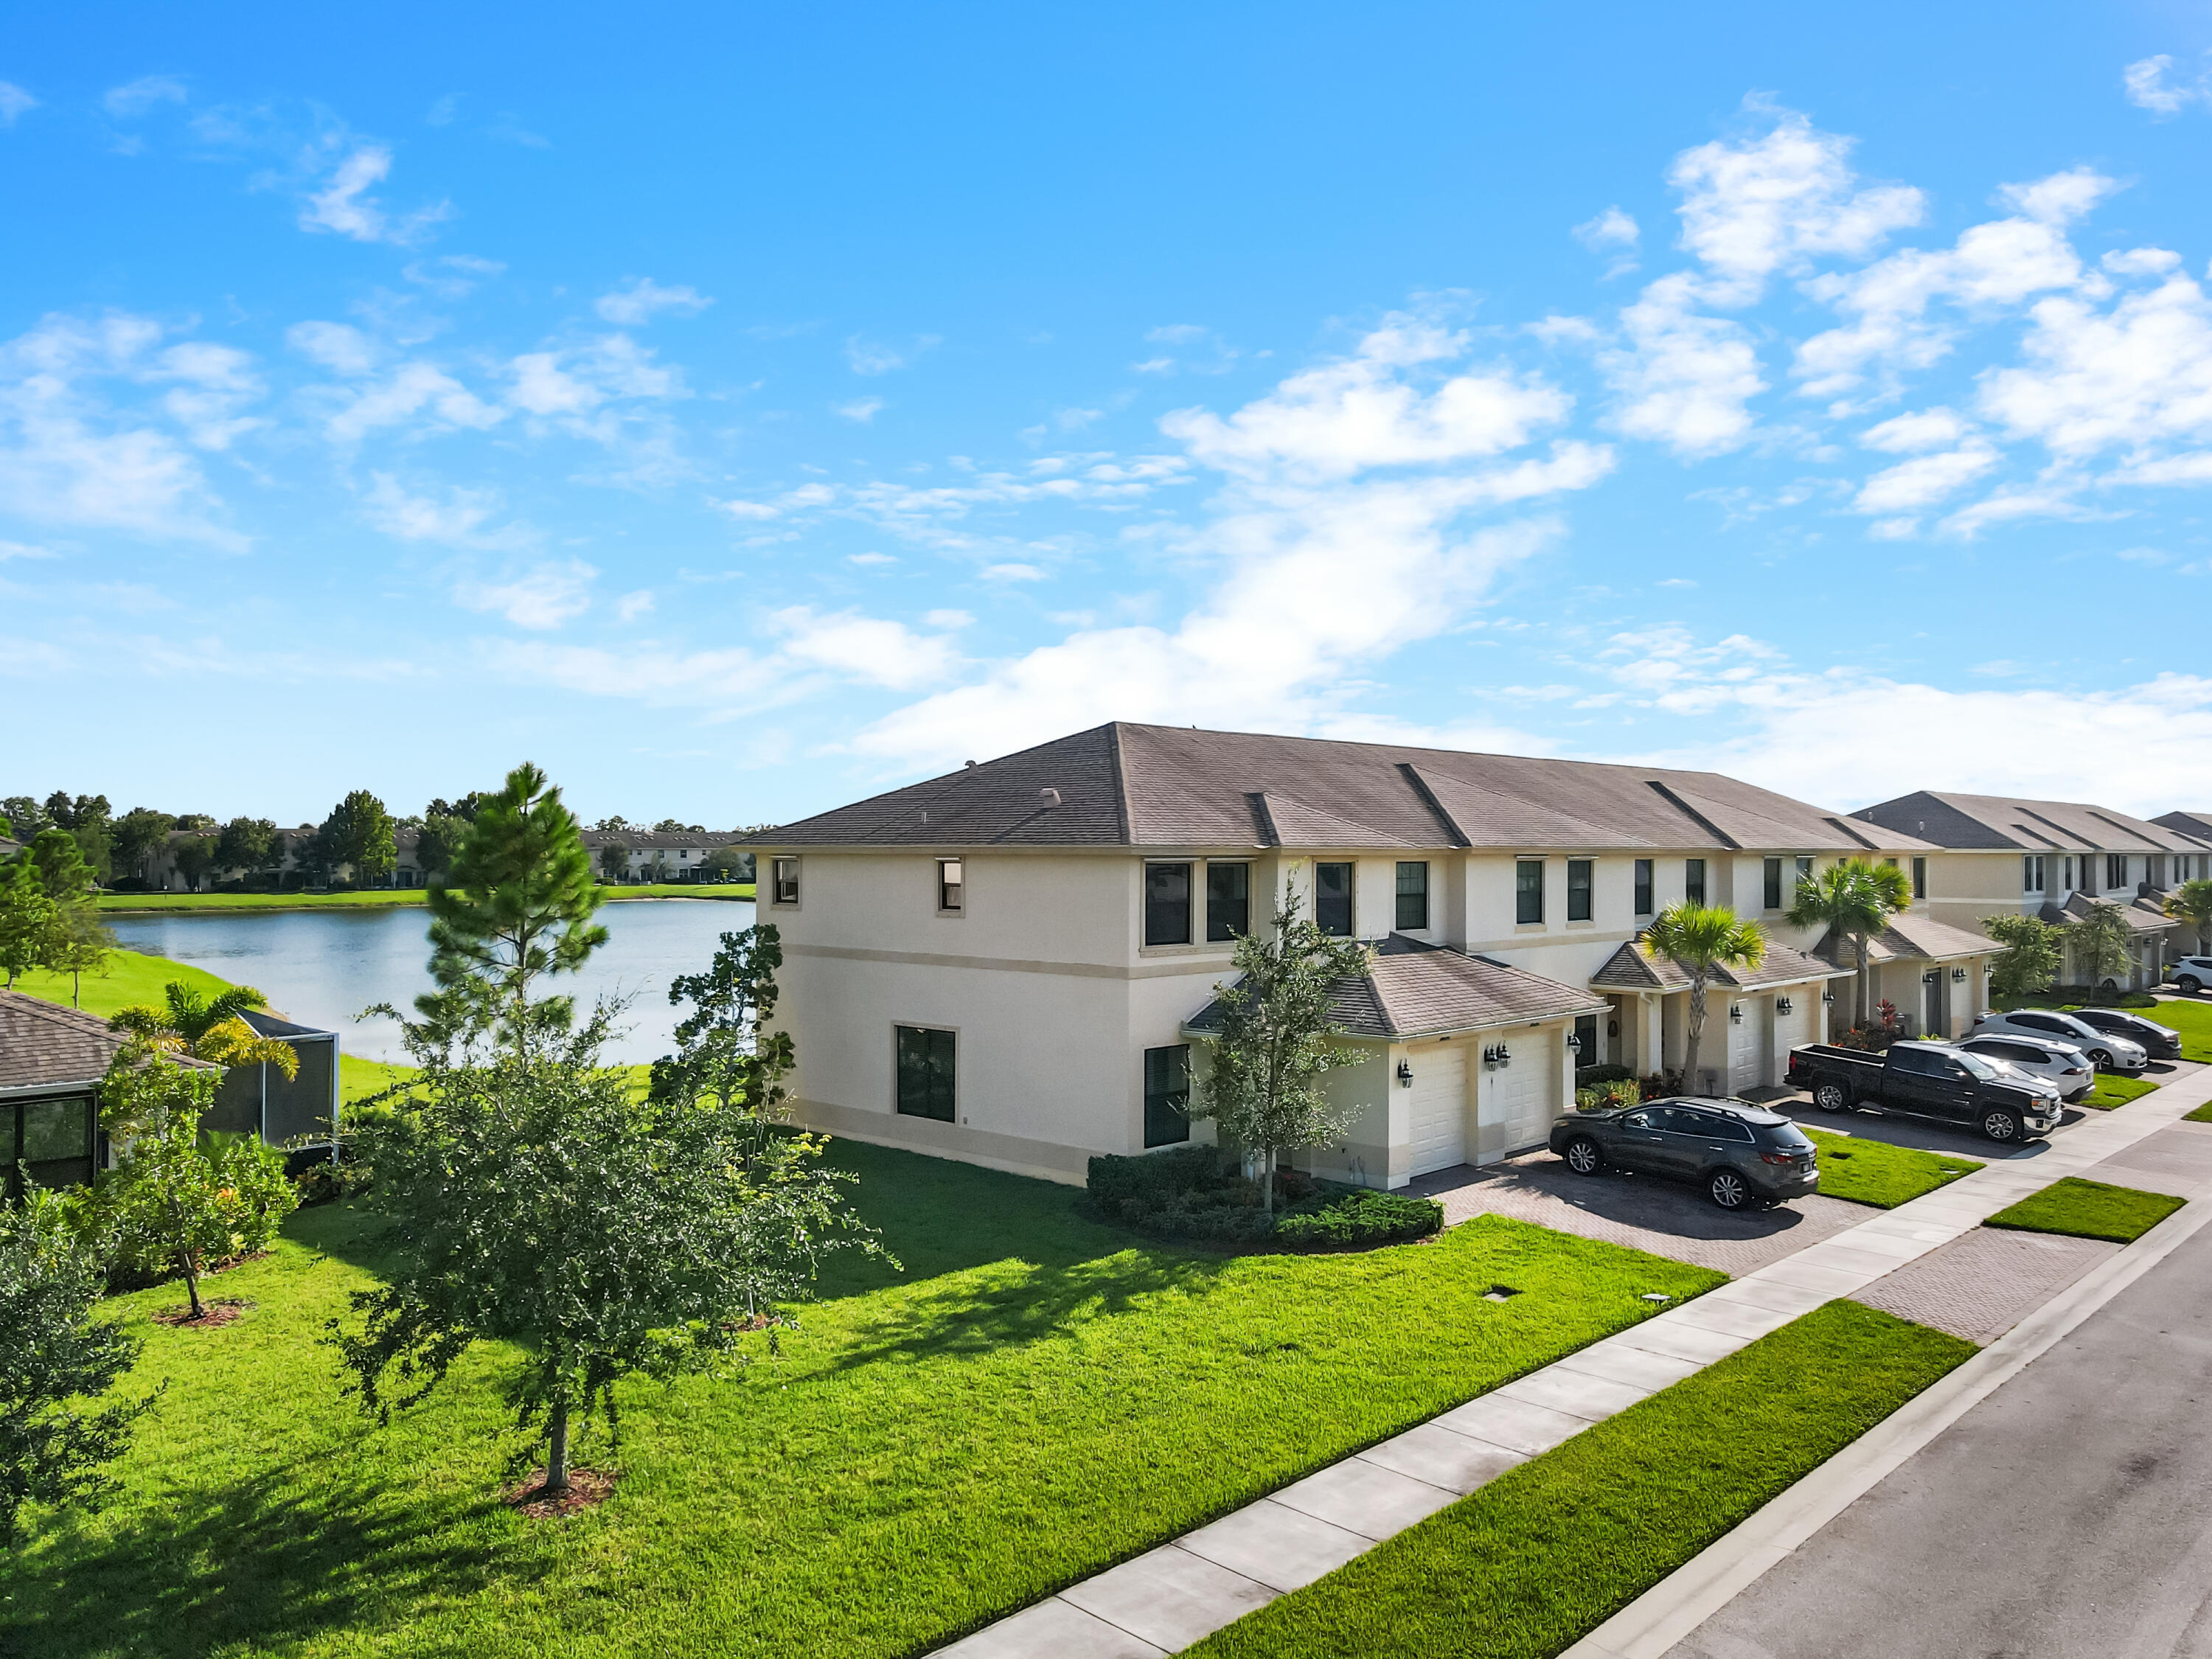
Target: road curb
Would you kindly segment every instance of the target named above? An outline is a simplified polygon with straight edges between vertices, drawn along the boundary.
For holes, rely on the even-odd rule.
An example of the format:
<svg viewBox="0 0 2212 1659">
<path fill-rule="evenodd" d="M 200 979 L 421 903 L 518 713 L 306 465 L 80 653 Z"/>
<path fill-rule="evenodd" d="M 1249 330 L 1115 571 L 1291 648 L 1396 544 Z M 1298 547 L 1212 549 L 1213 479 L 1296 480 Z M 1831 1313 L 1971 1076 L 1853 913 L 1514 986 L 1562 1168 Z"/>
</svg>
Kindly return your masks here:
<svg viewBox="0 0 2212 1659">
<path fill-rule="evenodd" d="M 1758 1511 L 1565 1652 L 1560 1659 L 1659 1659 L 1907 1461 L 2204 1227 L 2212 1224 L 2212 1183 L 2191 1192 L 2188 1204 L 2015 1325 L 2014 1328 Z"/>
</svg>

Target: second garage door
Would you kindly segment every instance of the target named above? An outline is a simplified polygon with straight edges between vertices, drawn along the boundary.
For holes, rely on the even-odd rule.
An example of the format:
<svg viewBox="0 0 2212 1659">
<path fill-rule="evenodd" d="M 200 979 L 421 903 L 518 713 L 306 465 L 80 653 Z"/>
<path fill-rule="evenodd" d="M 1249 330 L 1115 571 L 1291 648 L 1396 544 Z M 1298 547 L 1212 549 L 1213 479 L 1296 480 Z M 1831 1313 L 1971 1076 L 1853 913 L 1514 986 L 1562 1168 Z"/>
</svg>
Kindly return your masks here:
<svg viewBox="0 0 2212 1659">
<path fill-rule="evenodd" d="M 1419 1175 L 1467 1163 L 1467 1073 L 1465 1045 L 1454 1042 L 1418 1051 L 1407 1058 L 1413 1073 L 1410 1103 L 1413 1174 Z"/>
</svg>

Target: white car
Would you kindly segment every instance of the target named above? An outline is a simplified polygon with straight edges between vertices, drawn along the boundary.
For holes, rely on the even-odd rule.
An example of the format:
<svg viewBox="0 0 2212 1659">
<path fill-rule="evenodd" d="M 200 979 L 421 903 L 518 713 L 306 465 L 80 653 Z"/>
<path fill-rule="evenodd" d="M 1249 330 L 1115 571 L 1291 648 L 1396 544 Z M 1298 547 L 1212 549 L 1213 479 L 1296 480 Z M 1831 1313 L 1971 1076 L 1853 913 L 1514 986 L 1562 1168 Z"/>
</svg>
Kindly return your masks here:
<svg viewBox="0 0 2212 1659">
<path fill-rule="evenodd" d="M 1985 1013 L 1978 1021 L 1970 1036 L 2020 1036 L 2048 1039 L 2080 1048 L 2097 1066 L 2111 1070 L 2140 1073 L 2148 1066 L 2148 1052 L 2139 1043 L 2101 1031 L 2073 1015 L 2051 1010 L 2022 1009 Z"/>
<path fill-rule="evenodd" d="M 2192 995 L 2198 994 L 2212 984 L 2212 956 L 2188 956 L 2178 959 L 2169 970 L 2168 976 L 2179 990 Z"/>
<path fill-rule="evenodd" d="M 2072 1102 L 2089 1091 L 2095 1081 L 2094 1065 L 2080 1048 L 2057 1040 L 2008 1032 L 2004 1034 L 1987 1033 L 1970 1036 L 1957 1046 L 1990 1060 L 2005 1062 L 2015 1070 L 2047 1081 L 2057 1086 L 2063 1101 Z"/>
</svg>

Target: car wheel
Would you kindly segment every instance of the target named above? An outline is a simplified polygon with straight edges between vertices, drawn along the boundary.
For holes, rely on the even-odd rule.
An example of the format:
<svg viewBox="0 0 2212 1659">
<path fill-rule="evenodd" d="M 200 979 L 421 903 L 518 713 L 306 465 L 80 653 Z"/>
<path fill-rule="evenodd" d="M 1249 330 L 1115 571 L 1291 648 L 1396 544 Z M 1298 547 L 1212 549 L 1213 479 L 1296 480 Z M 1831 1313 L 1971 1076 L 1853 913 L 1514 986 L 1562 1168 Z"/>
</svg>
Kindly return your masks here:
<svg viewBox="0 0 2212 1659">
<path fill-rule="evenodd" d="M 1717 1171 L 1711 1176 L 1708 1186 L 1709 1195 L 1717 1206 L 1725 1210 L 1740 1210 L 1750 1203 L 1750 1189 L 1743 1177 L 1732 1170 L 1723 1169 Z"/>
<path fill-rule="evenodd" d="M 2008 1110 L 1994 1110 L 1986 1114 L 1982 1121 L 1981 1127 L 1985 1136 L 1994 1141 L 2008 1144 L 2019 1141 L 2022 1133 L 2021 1121 L 2016 1115 Z"/>
<path fill-rule="evenodd" d="M 1847 1092 L 1841 1085 L 1832 1082 L 1820 1085 L 1814 1091 L 1814 1099 L 1817 1107 L 1824 1111 L 1840 1112 L 1849 1109 L 1850 1103 Z"/>
<path fill-rule="evenodd" d="M 2176 981 L 2178 988 L 2186 994 L 2195 995 L 2200 993 L 2203 988 L 2202 981 L 2192 976 L 2185 976 Z"/>
<path fill-rule="evenodd" d="M 1581 1176 L 1595 1176 L 1603 1170 L 1605 1161 L 1603 1152 L 1595 1140 L 1587 1136 L 1577 1136 L 1568 1142 L 1564 1156 L 1570 1170 Z"/>
<path fill-rule="evenodd" d="M 2087 1057 L 2092 1060 L 2093 1065 L 2100 1068 L 2110 1069 L 2114 1066 L 2113 1058 L 2110 1051 L 2100 1048 L 2088 1050 Z"/>
</svg>

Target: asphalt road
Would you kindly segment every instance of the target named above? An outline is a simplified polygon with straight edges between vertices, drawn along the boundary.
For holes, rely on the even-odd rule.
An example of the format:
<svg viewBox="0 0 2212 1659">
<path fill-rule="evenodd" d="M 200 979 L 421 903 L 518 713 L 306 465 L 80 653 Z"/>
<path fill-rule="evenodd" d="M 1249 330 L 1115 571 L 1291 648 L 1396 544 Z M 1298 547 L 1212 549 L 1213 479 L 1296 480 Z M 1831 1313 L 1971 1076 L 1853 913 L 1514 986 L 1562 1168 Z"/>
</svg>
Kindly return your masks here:
<svg viewBox="0 0 2212 1659">
<path fill-rule="evenodd" d="M 2212 1228 L 2201 1231 L 1851 1506 L 1821 1534 L 1757 1581 L 1669 1654 L 1677 1659 L 2212 1659 Z"/>
</svg>

